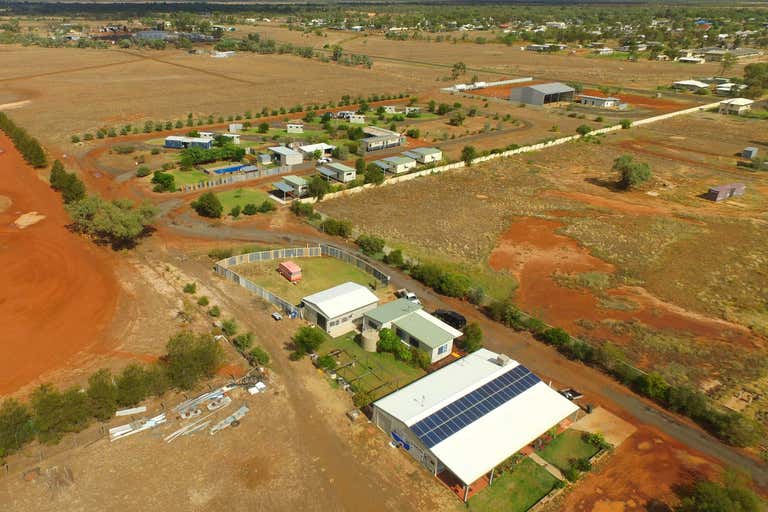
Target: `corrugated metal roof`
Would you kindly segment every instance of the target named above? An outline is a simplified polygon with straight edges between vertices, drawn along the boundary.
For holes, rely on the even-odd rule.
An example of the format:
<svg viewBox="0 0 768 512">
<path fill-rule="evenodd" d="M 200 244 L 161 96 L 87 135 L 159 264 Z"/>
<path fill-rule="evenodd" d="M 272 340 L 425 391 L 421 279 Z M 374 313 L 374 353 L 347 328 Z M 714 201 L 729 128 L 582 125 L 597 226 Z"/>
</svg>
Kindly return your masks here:
<svg viewBox="0 0 768 512">
<path fill-rule="evenodd" d="M 538 84 L 527 86 L 531 89 L 547 95 L 554 94 L 562 93 L 575 92 L 573 88 L 564 84 L 555 82 L 555 83 Z"/>
<path fill-rule="evenodd" d="M 415 162 L 415 160 L 411 158 L 402 156 L 394 156 L 386 158 L 382 159 L 382 161 L 392 164 L 396 165 L 400 165 Z"/>
<path fill-rule="evenodd" d="M 421 309 L 421 305 L 412 302 L 406 299 L 402 298 L 382 305 L 373 310 L 366 313 L 366 316 L 380 323 L 388 323 L 420 309 Z"/>
<path fill-rule="evenodd" d="M 283 181 L 295 187 L 307 186 L 307 181 L 303 178 L 293 175 L 288 175 L 283 178 Z"/>
<path fill-rule="evenodd" d="M 283 146 L 278 146 L 274 147 L 269 147 L 268 149 L 273 152 L 281 155 L 288 156 L 292 156 L 296 155 L 301 156 L 301 153 L 290 148 Z"/>
<path fill-rule="evenodd" d="M 313 294 L 302 299 L 304 302 L 312 305 L 329 319 L 333 319 L 369 305 L 377 303 L 379 299 L 366 287 L 353 282 L 347 282 L 326 290 Z"/>
<path fill-rule="evenodd" d="M 276 182 L 272 184 L 274 187 L 282 192 L 287 193 L 291 193 L 295 191 L 294 187 L 286 183 L 282 182 Z"/>
<path fill-rule="evenodd" d="M 394 325 L 416 338 L 430 348 L 434 349 L 445 344 L 462 335 L 462 333 L 435 317 L 420 309 L 408 315 L 394 321 Z"/>
</svg>

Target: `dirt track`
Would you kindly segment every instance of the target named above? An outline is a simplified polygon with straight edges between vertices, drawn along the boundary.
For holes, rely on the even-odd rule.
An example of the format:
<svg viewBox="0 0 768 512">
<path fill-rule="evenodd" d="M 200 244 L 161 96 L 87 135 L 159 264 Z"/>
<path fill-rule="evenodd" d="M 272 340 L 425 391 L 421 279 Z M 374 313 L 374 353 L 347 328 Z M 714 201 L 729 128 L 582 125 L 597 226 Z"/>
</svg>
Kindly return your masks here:
<svg viewBox="0 0 768 512">
<path fill-rule="evenodd" d="M 107 342 L 100 337 L 115 309 L 118 297 L 118 290 L 111 266 L 110 255 L 66 229 L 68 219 L 57 194 L 38 178 L 37 172 L 26 164 L 5 135 L 0 133 L 0 145 L 5 151 L 0 154 L 0 195 L 10 198 L 12 206 L 0 214 L 0 301 L 0 330 L 3 342 L 0 346 L 0 361 L 7 362 L 0 373 L 0 393 L 9 392 L 35 379 L 45 371 L 64 366 L 72 356 L 89 346 Z M 34 211 L 46 217 L 22 230 L 13 223 L 21 215 Z"/>
</svg>

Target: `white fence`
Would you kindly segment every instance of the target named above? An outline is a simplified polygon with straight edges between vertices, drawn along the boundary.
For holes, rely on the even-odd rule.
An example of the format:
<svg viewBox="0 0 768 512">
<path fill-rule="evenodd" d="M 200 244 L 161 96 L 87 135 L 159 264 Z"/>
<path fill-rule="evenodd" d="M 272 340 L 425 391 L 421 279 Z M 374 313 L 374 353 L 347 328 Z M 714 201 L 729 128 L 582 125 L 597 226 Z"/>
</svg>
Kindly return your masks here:
<svg viewBox="0 0 768 512">
<path fill-rule="evenodd" d="M 183 192 L 189 192 L 226 185 L 234 183 L 250 181 L 270 176 L 283 174 L 291 171 L 291 166 L 285 166 L 281 167 L 273 167 L 246 173 L 238 174 L 234 173 L 210 178 L 197 183 L 181 185 L 180 190 Z"/>
<path fill-rule="evenodd" d="M 396 184 L 432 174 L 440 173 L 455 169 L 466 167 L 466 164 L 462 161 L 423 170 L 387 179 L 382 185 L 368 184 L 324 195 L 323 200 L 332 199 L 358 193 L 379 186 Z M 514 149 L 479 157 L 472 160 L 472 165 L 500 158 L 513 156 L 529 152 L 536 151 L 578 140 L 584 136 L 576 134 L 569 136 L 563 137 L 545 142 L 524 146 Z M 721 102 L 717 102 L 660 115 L 632 122 L 630 126 L 636 126 L 648 124 L 668 119 L 675 117 L 718 107 Z M 594 130 L 585 136 L 599 135 L 621 130 L 621 125 L 616 125 Z M 300 202 L 311 203 L 316 203 L 316 198 L 302 198 Z"/>
</svg>

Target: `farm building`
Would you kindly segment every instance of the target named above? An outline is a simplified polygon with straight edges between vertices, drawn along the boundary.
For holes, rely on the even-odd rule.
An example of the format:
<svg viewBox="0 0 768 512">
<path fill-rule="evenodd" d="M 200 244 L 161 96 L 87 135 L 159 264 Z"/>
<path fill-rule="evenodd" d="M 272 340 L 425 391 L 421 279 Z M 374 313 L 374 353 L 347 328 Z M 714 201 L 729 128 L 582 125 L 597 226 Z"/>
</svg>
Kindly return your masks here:
<svg viewBox="0 0 768 512">
<path fill-rule="evenodd" d="M 682 81 L 673 82 L 672 86 L 674 89 L 683 90 L 696 91 L 709 88 L 709 84 L 696 80 L 682 80 Z"/>
<path fill-rule="evenodd" d="M 533 105 L 541 105 L 568 101 L 572 101 L 576 91 L 571 87 L 561 83 L 548 83 L 546 84 L 539 84 L 522 87 L 513 88 L 510 93 L 510 101 Z"/>
<path fill-rule="evenodd" d="M 231 133 L 236 133 L 243 130 L 243 124 L 241 123 L 230 123 L 228 126 L 228 131 Z"/>
<path fill-rule="evenodd" d="M 383 105 L 384 112 L 388 114 L 395 114 L 396 112 L 396 106 L 392 105 L 385 105 L 384 107 Z"/>
<path fill-rule="evenodd" d="M 614 50 L 611 48 L 601 47 L 603 48 L 597 48 L 592 51 L 593 54 L 600 55 L 610 55 L 614 53 Z"/>
<path fill-rule="evenodd" d="M 404 112 L 406 115 L 415 114 L 419 114 L 420 112 L 420 107 L 412 106 L 407 106 L 404 108 Z"/>
<path fill-rule="evenodd" d="M 705 194 L 705 198 L 716 202 L 724 201 L 732 197 L 741 196 L 745 194 L 746 190 L 746 186 L 741 183 L 722 185 L 710 188 L 707 194 Z"/>
<path fill-rule="evenodd" d="M 333 336 L 339 336 L 357 328 L 362 324 L 362 318 L 365 313 L 375 308 L 378 304 L 379 299 L 367 287 L 351 282 L 347 282 L 334 287 L 303 298 L 302 303 L 304 310 L 304 318 L 313 323 Z"/>
<path fill-rule="evenodd" d="M 281 193 L 284 200 L 289 196 L 293 198 L 299 198 L 306 194 L 308 190 L 308 184 L 306 180 L 300 177 L 293 175 L 289 175 L 282 178 L 282 181 L 273 183 L 274 188 Z"/>
<path fill-rule="evenodd" d="M 462 335 L 461 331 L 455 329 L 439 319 L 422 310 L 421 306 L 402 298 L 373 309 L 364 315 L 362 330 L 380 330 L 384 328 L 392 329 L 403 343 L 429 354 L 431 364 L 451 355 L 454 340 Z"/>
<path fill-rule="evenodd" d="M 403 153 L 404 156 L 411 158 L 422 164 L 427 164 L 441 161 L 443 156 L 440 149 L 432 147 L 421 147 L 412 149 Z"/>
<path fill-rule="evenodd" d="M 350 124 L 365 124 L 366 120 L 364 114 L 359 114 L 353 113 L 348 116 L 347 119 Z"/>
<path fill-rule="evenodd" d="M 292 261 L 284 261 L 279 264 L 278 268 L 278 272 L 290 282 L 298 282 L 302 277 L 302 273 L 301 269 L 299 265 Z"/>
<path fill-rule="evenodd" d="M 400 446 L 436 476 L 445 480 L 453 480 L 452 475 L 463 484 L 465 502 L 474 483 L 487 477 L 492 486 L 495 467 L 565 420 L 574 420 L 579 408 L 543 382 L 526 368 L 508 357 L 485 349 L 480 349 L 373 403 L 373 422 Z"/>
<path fill-rule="evenodd" d="M 705 59 L 701 57 L 689 56 L 683 56 L 676 59 L 676 60 L 681 63 L 696 64 L 703 64 L 705 61 Z"/>
<path fill-rule="evenodd" d="M 739 59 L 754 57 L 763 55 L 763 51 L 752 48 L 738 48 L 728 49 L 716 47 L 711 48 L 705 48 L 703 52 L 703 56 L 706 61 L 712 61 L 719 62 L 727 54 L 729 54 L 738 60 Z"/>
<path fill-rule="evenodd" d="M 371 126 L 367 126 L 363 130 L 367 136 L 359 141 L 366 152 L 375 151 L 400 146 L 405 143 L 405 137 L 397 132 L 381 128 Z"/>
<path fill-rule="evenodd" d="M 758 156 L 758 148 L 754 147 L 746 147 L 742 152 L 742 158 L 750 159 L 750 160 Z"/>
<path fill-rule="evenodd" d="M 298 148 L 300 152 L 301 152 L 308 157 L 312 158 L 315 154 L 316 151 L 320 151 L 320 156 L 330 156 L 337 147 L 326 143 L 317 143 L 315 144 L 303 145 Z"/>
<path fill-rule="evenodd" d="M 525 51 L 543 52 L 564 50 L 568 46 L 564 44 L 553 43 L 549 44 L 531 44 L 525 47 Z"/>
<path fill-rule="evenodd" d="M 303 123 L 297 122 L 290 122 L 286 124 L 286 132 L 289 133 L 299 133 L 299 134 L 304 132 L 304 127 Z"/>
<path fill-rule="evenodd" d="M 586 95 L 578 95 L 577 100 L 580 104 L 585 105 L 592 106 L 600 108 L 618 108 L 621 103 L 620 99 L 613 97 L 606 97 Z"/>
<path fill-rule="evenodd" d="M 283 166 L 300 165 L 303 161 L 303 154 L 285 146 L 276 146 L 267 148 L 272 154 L 273 161 L 277 164 Z"/>
<path fill-rule="evenodd" d="M 412 158 L 401 156 L 393 156 L 372 162 L 384 171 L 395 174 L 400 174 L 416 167 L 416 161 Z"/>
<path fill-rule="evenodd" d="M 718 84 L 715 88 L 715 94 L 723 96 L 730 96 L 737 92 L 741 91 L 747 88 L 747 86 L 743 84 L 738 84 L 727 82 Z"/>
<path fill-rule="evenodd" d="M 356 176 L 356 169 L 355 169 L 343 164 L 334 162 L 321 165 L 317 167 L 317 171 L 325 178 L 328 180 L 334 180 L 343 183 L 348 183 L 355 180 Z"/>
<path fill-rule="evenodd" d="M 744 98 L 733 98 L 721 101 L 718 110 L 722 114 L 726 114 L 741 115 L 751 110 L 751 107 L 754 102 L 753 100 Z"/>
<path fill-rule="evenodd" d="M 200 137 L 172 136 L 167 136 L 164 145 L 167 148 L 184 149 L 192 147 L 198 147 L 204 149 L 209 149 L 212 147 L 213 143 L 212 139 Z"/>
</svg>

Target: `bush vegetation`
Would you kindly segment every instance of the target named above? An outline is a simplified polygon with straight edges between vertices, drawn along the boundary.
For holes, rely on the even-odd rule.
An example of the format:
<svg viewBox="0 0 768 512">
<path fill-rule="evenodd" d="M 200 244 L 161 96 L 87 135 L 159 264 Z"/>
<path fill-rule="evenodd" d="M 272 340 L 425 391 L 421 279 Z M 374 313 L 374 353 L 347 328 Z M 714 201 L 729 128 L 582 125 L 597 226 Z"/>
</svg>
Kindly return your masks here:
<svg viewBox="0 0 768 512">
<path fill-rule="evenodd" d="M 109 201 L 97 196 L 90 196 L 65 206 L 72 220 L 74 229 L 91 237 L 99 243 L 108 243 L 117 248 L 132 247 L 147 231 L 156 214 L 155 207 L 146 202 L 136 206 L 129 200 L 118 199 Z"/>
<path fill-rule="evenodd" d="M 27 163 L 37 168 L 41 168 L 47 166 L 47 159 L 44 150 L 38 141 L 27 133 L 26 130 L 16 125 L 14 121 L 4 113 L 0 111 L 0 130 L 6 133 Z"/>
</svg>

